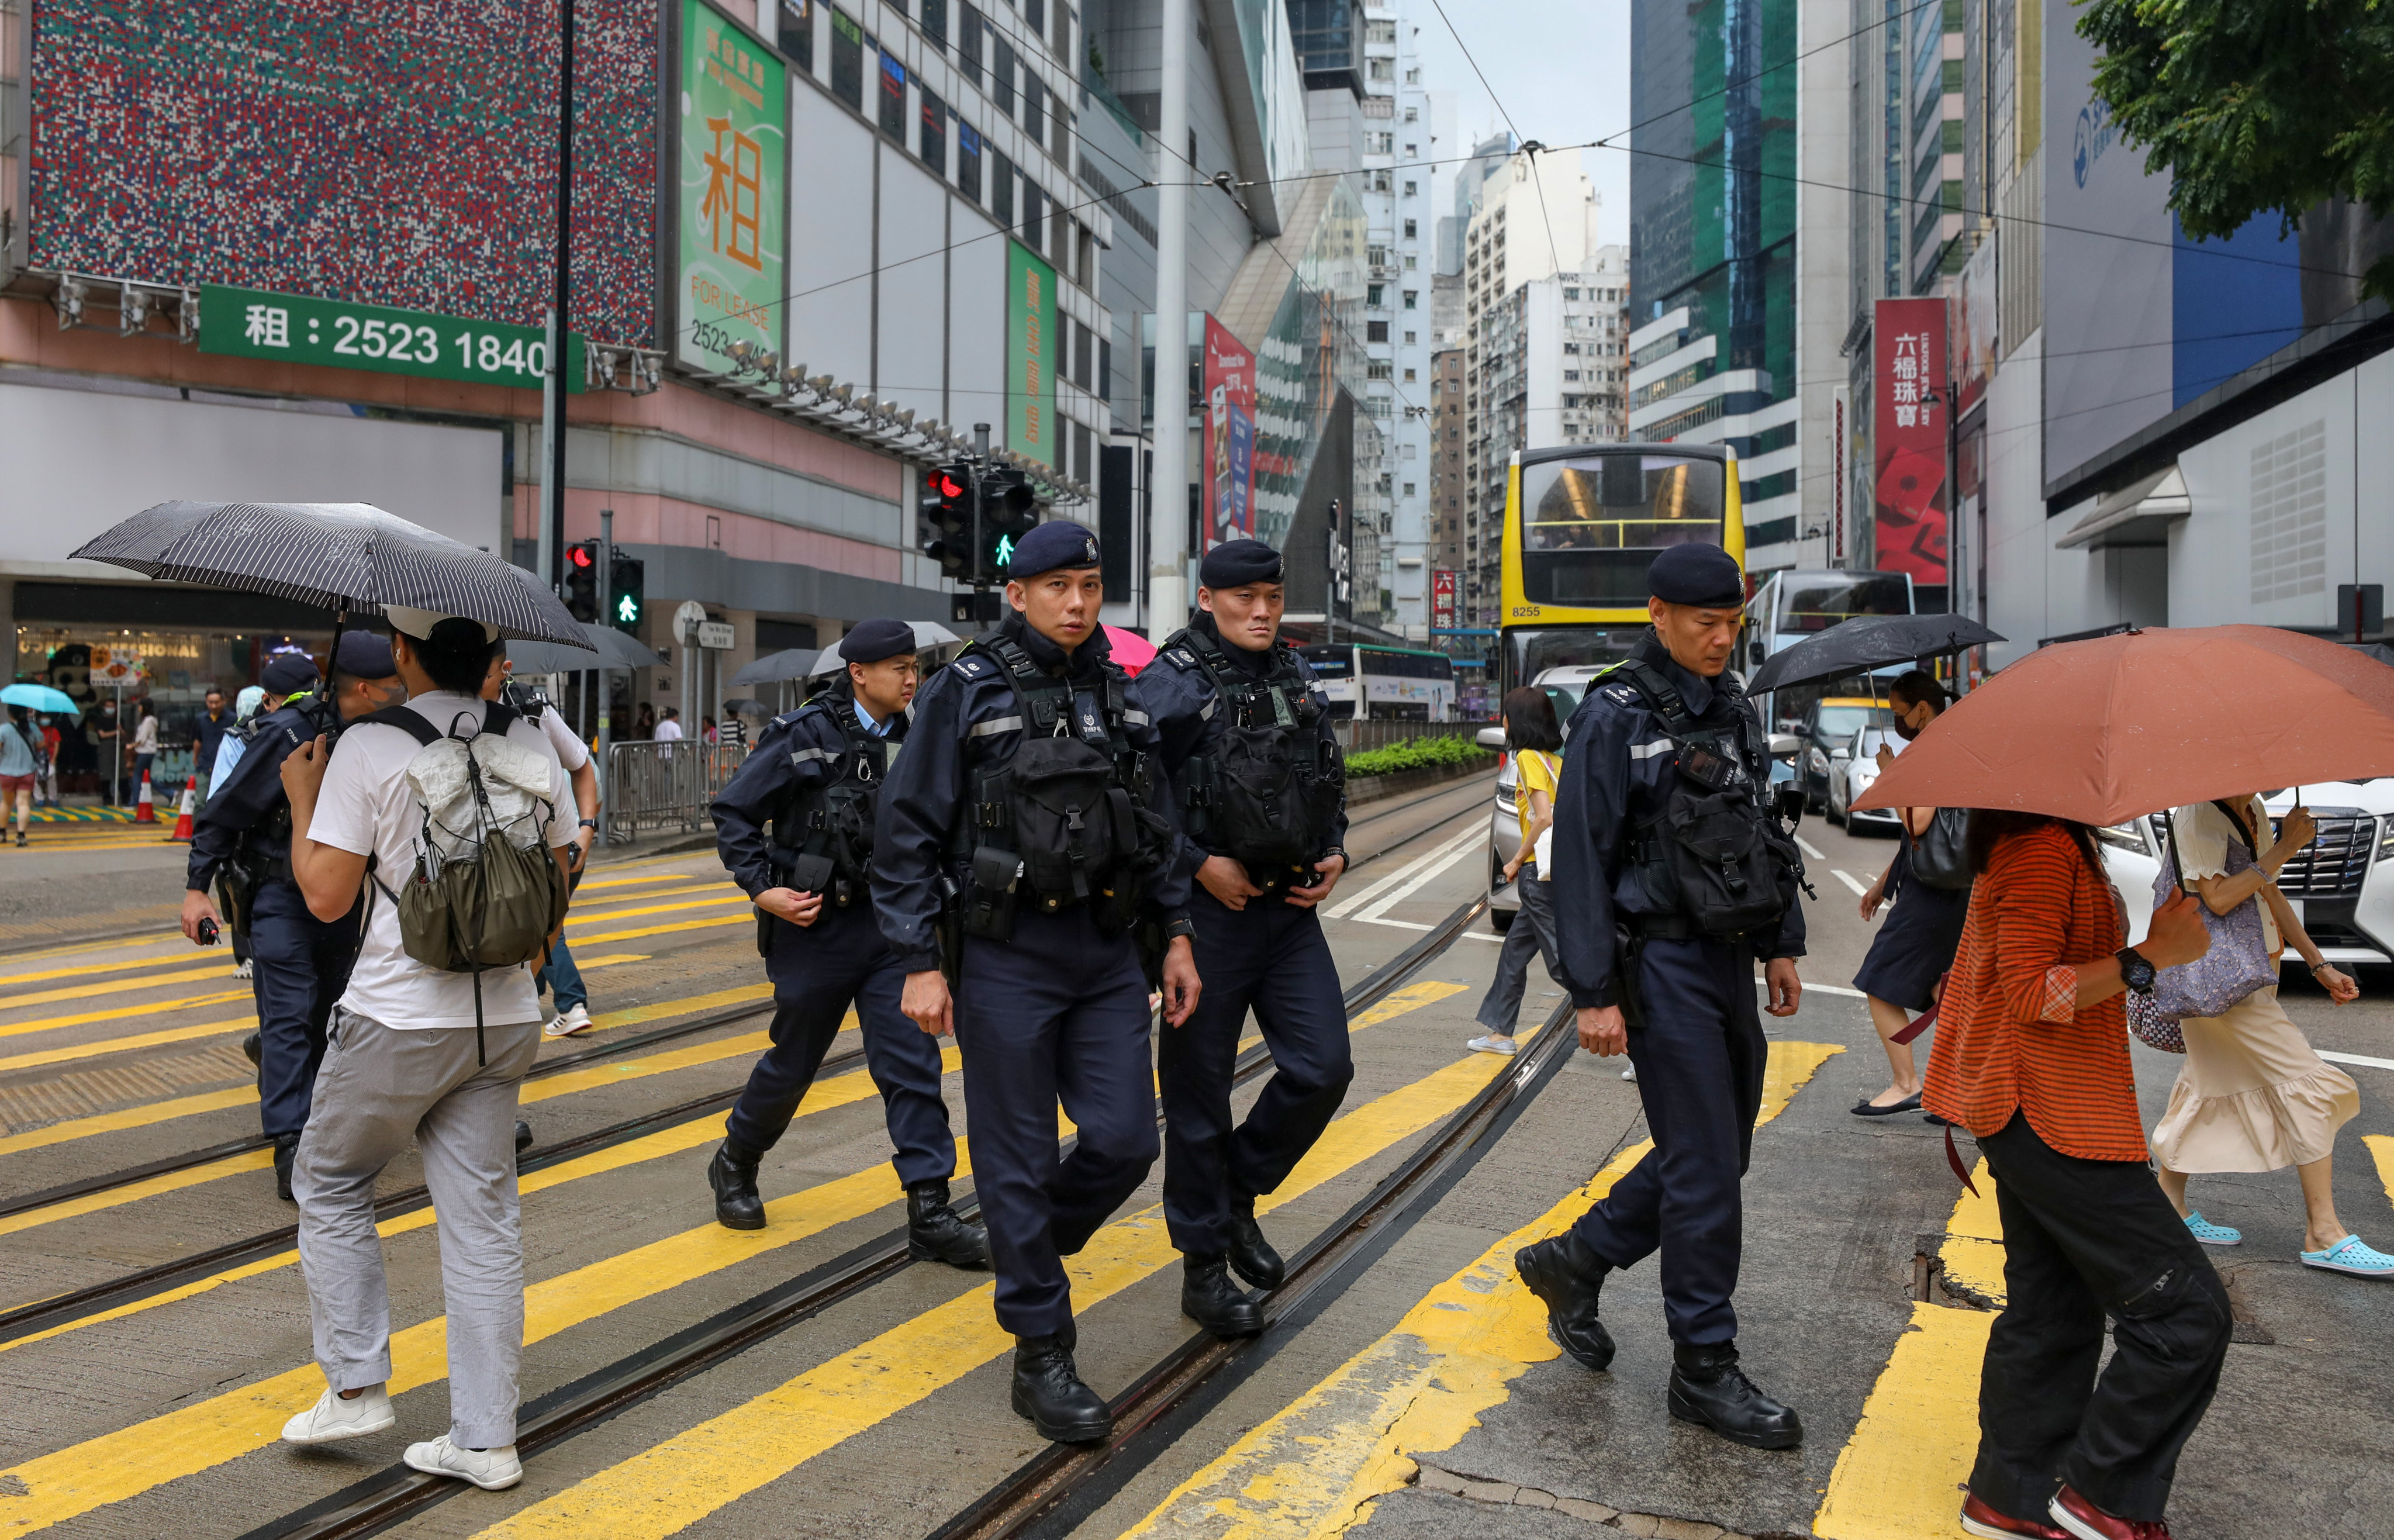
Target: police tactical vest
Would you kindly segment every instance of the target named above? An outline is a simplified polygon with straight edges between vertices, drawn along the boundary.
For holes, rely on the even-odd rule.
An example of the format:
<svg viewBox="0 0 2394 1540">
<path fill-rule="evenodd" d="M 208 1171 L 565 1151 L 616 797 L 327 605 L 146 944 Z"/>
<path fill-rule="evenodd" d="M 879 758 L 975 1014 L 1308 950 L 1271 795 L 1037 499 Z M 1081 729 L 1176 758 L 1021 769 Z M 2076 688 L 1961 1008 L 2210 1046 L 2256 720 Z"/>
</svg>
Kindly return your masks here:
<svg viewBox="0 0 2394 1540">
<path fill-rule="evenodd" d="M 1261 874 L 1308 866 L 1331 844 L 1331 832 L 1344 798 L 1343 760 L 1338 749 L 1318 732 L 1321 709 L 1290 649 L 1275 643 L 1261 679 L 1233 665 L 1216 638 L 1186 628 L 1165 642 L 1166 657 L 1192 657 L 1214 685 L 1223 723 L 1211 753 L 1191 757 L 1183 768 L 1180 789 L 1188 833 L 1193 838 Z"/>
<path fill-rule="evenodd" d="M 1804 880 L 1800 855 L 1771 802 L 1767 746 L 1750 712 L 1739 710 L 1728 723 L 1704 724 L 1692 717 L 1677 690 L 1658 669 L 1635 657 L 1614 667 L 1607 677 L 1625 683 L 1642 698 L 1674 749 L 1673 767 L 1659 812 L 1635 825 L 1628 857 L 1641 865 L 1647 894 L 1706 936 L 1728 939 L 1775 928 Z"/>
<path fill-rule="evenodd" d="M 974 776 L 966 814 L 957 826 L 973 871 L 964 917 L 967 931 L 993 940 L 1010 937 L 1013 905 L 1025 896 L 1048 914 L 1087 903 L 1101 930 L 1125 932 L 1136 919 L 1145 883 L 1170 853 L 1171 825 L 1155 809 L 1150 757 L 1131 747 L 1125 728 L 1125 675 L 1112 665 L 1089 685 L 1098 704 L 1094 714 L 1080 709 L 1074 683 L 1042 670 L 1019 642 L 1004 636 L 972 644 L 994 661 L 1014 691 L 1022 723 L 1014 753 Z"/>
<path fill-rule="evenodd" d="M 844 907 L 867 896 L 875 815 L 880 789 L 900 743 L 873 733 L 862 724 L 850 693 L 835 688 L 803 709 L 820 708 L 839 728 L 845 746 L 833 753 L 810 745 L 790 751 L 793 764 L 814 758 L 826 761 L 826 774 L 775 815 L 773 824 L 774 860 L 793 889 L 820 893 L 837 907 Z"/>
</svg>

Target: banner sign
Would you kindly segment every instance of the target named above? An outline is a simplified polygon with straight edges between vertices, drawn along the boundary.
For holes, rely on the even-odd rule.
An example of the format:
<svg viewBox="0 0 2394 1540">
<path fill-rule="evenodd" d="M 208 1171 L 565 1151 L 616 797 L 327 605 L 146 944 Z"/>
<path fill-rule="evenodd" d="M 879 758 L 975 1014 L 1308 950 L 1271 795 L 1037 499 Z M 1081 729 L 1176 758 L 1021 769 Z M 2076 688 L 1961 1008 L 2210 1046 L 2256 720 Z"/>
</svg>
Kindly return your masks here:
<svg viewBox="0 0 2394 1540">
<path fill-rule="evenodd" d="M 532 388 L 541 388 L 547 366 L 545 329 L 215 284 L 203 284 L 198 347 L 201 352 Z M 567 387 L 580 392 L 585 385 L 584 339 L 578 333 L 568 337 Z"/>
<path fill-rule="evenodd" d="M 1433 630 L 1452 630 L 1458 626 L 1459 573 L 1451 569 L 1434 569 L 1430 574 L 1430 624 Z"/>
<path fill-rule="evenodd" d="M 1054 353 L 1059 339 L 1054 323 L 1056 274 L 1052 266 L 1018 242 L 1008 241 L 1007 295 L 1006 446 L 1037 462 L 1062 468 L 1065 436 L 1056 416 Z"/>
<path fill-rule="evenodd" d="M 1206 403 L 1202 451 L 1206 470 L 1207 546 L 1255 535 L 1254 462 L 1256 366 L 1256 356 L 1210 313 L 1204 317 L 1202 382 Z"/>
<path fill-rule="evenodd" d="M 787 146 L 784 68 L 779 58 L 701 0 L 684 0 L 682 11 L 678 189 L 678 305 L 674 357 L 705 372 L 727 373 L 738 367 L 729 349 L 742 340 L 778 355 L 784 293 L 784 214 Z"/>
<path fill-rule="evenodd" d="M 1873 435 L 1875 459 L 1873 566 L 1880 571 L 1907 573 L 1919 584 L 1943 585 L 1947 580 L 1949 500 L 1945 471 L 1948 431 L 1947 301 L 1941 298 L 1876 299 L 1874 324 L 1874 386 Z"/>
</svg>

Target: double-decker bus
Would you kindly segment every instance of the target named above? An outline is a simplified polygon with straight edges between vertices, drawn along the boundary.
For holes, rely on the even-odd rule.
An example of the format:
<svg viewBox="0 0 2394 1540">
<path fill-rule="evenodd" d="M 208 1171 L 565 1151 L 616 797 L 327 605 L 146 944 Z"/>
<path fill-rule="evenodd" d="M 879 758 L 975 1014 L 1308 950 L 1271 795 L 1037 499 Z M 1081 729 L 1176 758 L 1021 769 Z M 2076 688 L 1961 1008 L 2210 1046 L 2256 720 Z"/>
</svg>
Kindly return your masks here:
<svg viewBox="0 0 2394 1540">
<path fill-rule="evenodd" d="M 1666 546 L 1692 543 L 1718 545 L 1743 564 L 1744 538 L 1734 458 L 1724 446 L 1627 443 L 1516 452 L 1509 469 L 1503 535 L 1498 697 L 1552 667 L 1609 665 L 1625 656 L 1648 625 L 1646 572 L 1655 556 Z"/>
<path fill-rule="evenodd" d="M 1912 576 L 1893 572 L 1823 569 L 1775 571 L 1756 588 L 1745 608 L 1745 629 L 1734 667 L 1748 677 L 1774 653 L 1857 616 L 1909 614 L 1915 611 Z M 1811 706 L 1832 691 L 1835 681 L 1778 691 L 1774 699 L 1760 702 L 1766 722 L 1790 721 L 1803 717 Z"/>
<path fill-rule="evenodd" d="M 1299 652 L 1309 664 L 1335 717 L 1345 719 L 1453 721 L 1455 690 L 1454 660 L 1445 653 L 1359 643 L 1336 643 L 1305 646 Z"/>
</svg>

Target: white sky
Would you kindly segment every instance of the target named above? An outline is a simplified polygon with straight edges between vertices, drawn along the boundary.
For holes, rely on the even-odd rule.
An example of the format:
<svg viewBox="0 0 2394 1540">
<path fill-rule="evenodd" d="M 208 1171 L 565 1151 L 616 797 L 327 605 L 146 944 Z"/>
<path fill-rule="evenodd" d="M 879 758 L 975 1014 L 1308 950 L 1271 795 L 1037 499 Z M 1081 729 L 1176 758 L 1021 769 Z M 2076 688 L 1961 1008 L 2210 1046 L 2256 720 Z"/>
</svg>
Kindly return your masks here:
<svg viewBox="0 0 2394 1540">
<path fill-rule="evenodd" d="M 1405 0 L 1403 10 L 1420 29 L 1416 41 L 1428 89 L 1453 94 L 1460 145 L 1439 147 L 1441 158 L 1466 152 L 1471 144 L 1506 125 L 1499 101 L 1520 137 L 1556 145 L 1582 143 L 1622 130 L 1629 124 L 1630 0 Z M 1620 150 L 1584 151 L 1582 159 L 1599 194 L 1602 243 L 1627 242 L 1628 156 Z M 1447 25 L 1450 20 L 1489 82 L 1484 88 Z M 1438 194 L 1440 214 L 1451 209 L 1452 191 L 1441 167 Z"/>
</svg>

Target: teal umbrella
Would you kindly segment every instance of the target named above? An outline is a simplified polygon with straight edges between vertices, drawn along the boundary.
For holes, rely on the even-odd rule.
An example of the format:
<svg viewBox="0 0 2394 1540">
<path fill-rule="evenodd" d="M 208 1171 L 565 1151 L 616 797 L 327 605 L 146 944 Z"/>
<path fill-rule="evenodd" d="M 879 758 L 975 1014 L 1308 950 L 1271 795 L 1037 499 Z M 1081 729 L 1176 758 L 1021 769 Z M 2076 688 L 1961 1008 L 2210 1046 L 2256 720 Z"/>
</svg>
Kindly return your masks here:
<svg viewBox="0 0 2394 1540">
<path fill-rule="evenodd" d="M 31 683 L 14 683 L 0 689 L 0 704 L 22 706 L 38 713 L 78 717 L 81 709 L 72 697 L 51 687 Z"/>
</svg>

